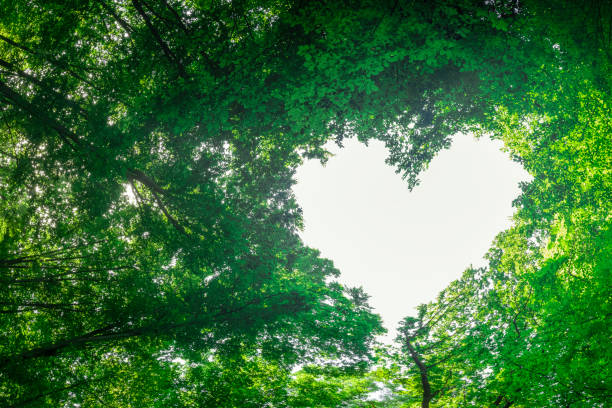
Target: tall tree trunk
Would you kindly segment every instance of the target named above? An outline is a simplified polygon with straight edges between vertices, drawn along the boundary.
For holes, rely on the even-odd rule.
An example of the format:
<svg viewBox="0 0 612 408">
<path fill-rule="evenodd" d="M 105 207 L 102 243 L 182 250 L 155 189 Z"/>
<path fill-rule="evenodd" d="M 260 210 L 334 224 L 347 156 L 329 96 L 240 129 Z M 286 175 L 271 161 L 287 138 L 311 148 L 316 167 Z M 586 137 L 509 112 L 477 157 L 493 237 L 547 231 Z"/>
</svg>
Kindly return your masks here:
<svg viewBox="0 0 612 408">
<path fill-rule="evenodd" d="M 428 377 L 428 372 L 427 367 L 420 357 L 418 353 L 414 347 L 413 347 L 408 338 L 406 338 L 405 343 L 411 357 L 417 366 L 420 372 L 421 381 L 423 392 L 421 408 L 430 408 L 430 403 L 433 397 Z"/>
</svg>

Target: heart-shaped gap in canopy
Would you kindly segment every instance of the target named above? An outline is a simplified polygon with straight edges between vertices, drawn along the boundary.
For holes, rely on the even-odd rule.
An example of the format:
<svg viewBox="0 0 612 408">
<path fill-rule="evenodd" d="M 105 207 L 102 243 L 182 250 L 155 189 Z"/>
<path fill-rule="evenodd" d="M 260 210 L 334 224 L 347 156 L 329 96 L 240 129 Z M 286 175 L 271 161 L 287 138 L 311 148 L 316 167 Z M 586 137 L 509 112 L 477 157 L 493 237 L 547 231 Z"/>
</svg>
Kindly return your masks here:
<svg viewBox="0 0 612 408">
<path fill-rule="evenodd" d="M 501 150 L 501 142 L 483 138 L 479 140 L 467 135 L 456 135 L 450 149 L 440 152 L 420 178 L 422 183 L 411 191 L 393 168 L 384 162 L 387 152 L 382 142 L 374 141 L 367 146 L 355 140 L 345 141 L 343 149 L 331 144 L 328 149 L 335 154 L 324 166 L 317 160 L 306 161 L 297 171 L 294 192 L 303 210 L 304 228 L 301 235 L 306 244 L 320 250 L 323 256 L 332 260 L 341 273 L 340 281 L 350 286 L 362 286 L 371 297 L 369 302 L 382 317 L 388 331 L 387 342 L 395 337 L 395 328 L 403 317 L 413 314 L 415 306 L 434 300 L 436 295 L 471 264 L 475 266 L 485 265 L 484 256 L 496 234 L 509 227 L 513 212 L 512 201 L 519 193 L 518 182 L 530 179 L 529 174 Z"/>
</svg>

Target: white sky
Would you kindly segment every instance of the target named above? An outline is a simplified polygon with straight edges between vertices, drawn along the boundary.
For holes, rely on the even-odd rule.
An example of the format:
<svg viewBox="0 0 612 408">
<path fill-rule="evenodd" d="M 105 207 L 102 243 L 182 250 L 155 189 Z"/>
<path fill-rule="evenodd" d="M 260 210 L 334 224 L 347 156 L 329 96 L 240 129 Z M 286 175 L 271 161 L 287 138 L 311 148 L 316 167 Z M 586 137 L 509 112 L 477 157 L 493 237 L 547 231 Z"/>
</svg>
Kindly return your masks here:
<svg viewBox="0 0 612 408">
<path fill-rule="evenodd" d="M 303 210 L 305 227 L 301 235 L 306 244 L 320 250 L 323 256 L 331 259 L 342 274 L 340 281 L 351 286 L 362 286 L 371 297 L 370 303 L 382 317 L 389 334 L 384 340 L 392 340 L 395 336 L 394 328 L 403 317 L 414 314 L 416 305 L 430 301 L 450 282 L 460 276 L 468 265 L 485 265 L 483 257 L 497 233 L 510 226 L 510 218 L 514 211 L 510 203 L 519 194 L 518 181 L 530 179 L 520 165 L 511 161 L 506 153 L 500 152 L 501 142 L 458 135 L 450 149 L 440 152 L 420 178 L 422 183 L 411 192 L 398 173 L 384 162 L 387 152 L 382 142 L 371 142 L 368 147 L 354 140 L 346 140 L 344 149 L 329 145 L 335 154 L 324 167 L 316 160 L 310 160 L 298 169 L 294 191 Z"/>
</svg>

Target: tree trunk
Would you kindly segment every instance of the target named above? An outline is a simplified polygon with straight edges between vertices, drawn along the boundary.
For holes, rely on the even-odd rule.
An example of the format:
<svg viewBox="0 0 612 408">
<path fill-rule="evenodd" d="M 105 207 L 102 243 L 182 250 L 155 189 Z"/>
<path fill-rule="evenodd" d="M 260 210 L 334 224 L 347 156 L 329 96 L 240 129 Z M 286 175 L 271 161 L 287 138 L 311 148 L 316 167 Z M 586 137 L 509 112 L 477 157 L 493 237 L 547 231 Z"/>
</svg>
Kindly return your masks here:
<svg viewBox="0 0 612 408">
<path fill-rule="evenodd" d="M 420 357 L 418 353 L 406 337 L 405 344 L 411 357 L 417 366 L 419 368 L 423 393 L 421 408 L 430 408 L 430 403 L 433 397 L 428 377 L 428 372 L 427 367 Z"/>
</svg>

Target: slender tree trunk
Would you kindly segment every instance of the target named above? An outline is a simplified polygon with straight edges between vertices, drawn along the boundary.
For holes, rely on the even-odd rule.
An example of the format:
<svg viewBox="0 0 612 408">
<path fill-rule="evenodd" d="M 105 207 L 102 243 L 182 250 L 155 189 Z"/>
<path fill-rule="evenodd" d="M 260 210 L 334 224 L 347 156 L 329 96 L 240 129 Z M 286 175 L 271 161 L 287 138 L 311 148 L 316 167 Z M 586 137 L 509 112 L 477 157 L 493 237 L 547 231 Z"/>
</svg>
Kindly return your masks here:
<svg viewBox="0 0 612 408">
<path fill-rule="evenodd" d="M 55 98 L 55 103 L 60 102 L 65 105 L 68 106 L 84 118 L 88 119 L 88 113 L 84 108 L 74 101 L 67 99 L 66 97 L 59 94 L 53 89 L 52 85 L 47 84 L 42 80 L 19 69 L 13 64 L 0 58 L 0 66 L 2 66 L 13 72 L 13 74 L 36 85 Z"/>
<path fill-rule="evenodd" d="M 162 2 L 166 7 L 174 16 L 177 22 L 184 32 L 188 34 L 189 30 L 185 25 L 177 11 L 172 7 L 170 5 L 167 1 L 168 0 L 162 0 Z"/>
<path fill-rule="evenodd" d="M 408 338 L 406 338 L 405 343 L 411 357 L 417 366 L 420 372 L 421 381 L 423 393 L 421 408 L 430 408 L 430 403 L 433 397 L 428 377 L 428 371 L 427 367 L 420 357 L 418 353 L 414 347 L 413 347 Z"/>
<path fill-rule="evenodd" d="M 32 115 L 43 124 L 50 127 L 56 131 L 73 149 L 78 151 L 82 144 L 77 135 L 72 132 L 55 120 L 51 118 L 45 113 L 40 111 L 28 101 L 4 83 L 0 81 L 0 94 L 4 95 L 5 98 L 10 101 L 16 106 Z"/>
<path fill-rule="evenodd" d="M 63 70 L 75 78 L 91 86 L 95 89 L 98 89 L 92 82 L 80 75 L 73 71 L 68 64 L 59 61 L 51 57 L 47 54 L 43 53 L 33 50 L 26 46 L 22 44 L 18 43 L 7 37 L 1 34 L 0 35 L 0 39 L 6 43 L 16 48 L 18 48 L 32 55 L 35 55 L 43 59 L 48 63 L 54 66 Z M 87 71 L 91 71 L 93 68 L 79 67 Z M 71 66 L 76 67 L 72 63 Z"/>
<path fill-rule="evenodd" d="M 506 402 L 503 407 L 504 408 L 510 408 L 514 403 L 514 401 L 512 401 L 506 398 L 505 396 L 501 395 L 500 396 L 499 395 L 495 401 L 494 400 L 493 406 L 500 406 L 503 401 L 506 400 Z"/>
<path fill-rule="evenodd" d="M 176 65 L 178 69 L 178 73 L 180 77 L 185 78 L 187 77 L 185 70 L 178 58 L 174 54 L 163 40 L 160 34 L 151 21 L 149 17 L 142 7 L 142 6 L 139 0 L 132 0 L 132 4 L 138 13 L 143 19 L 146 25 L 156 41 L 168 59 L 170 61 Z"/>
<path fill-rule="evenodd" d="M 103 0 L 96 0 L 113 18 L 126 32 L 126 33 L 130 34 L 134 31 L 132 27 L 114 11 L 114 9 L 110 6 Z"/>
<path fill-rule="evenodd" d="M 179 323 L 157 324 L 141 327 L 125 329 L 121 330 L 121 323 L 116 322 L 79 336 L 53 343 L 49 343 L 43 346 L 25 351 L 16 355 L 0 356 L 0 367 L 11 361 L 25 360 L 34 358 L 55 356 L 70 348 L 77 349 L 81 349 L 95 343 L 108 342 L 129 338 L 145 336 L 166 335 L 174 333 L 177 329 L 181 329 L 193 325 L 204 325 L 212 323 L 225 316 L 240 312 L 251 306 L 255 305 L 272 298 L 281 296 L 284 294 L 274 294 L 261 298 L 256 298 L 236 308 L 227 310 L 221 310 L 209 316 L 197 317 L 191 320 Z"/>
<path fill-rule="evenodd" d="M 157 193 L 167 196 L 168 192 L 162 188 L 153 180 L 141 171 L 134 169 L 128 169 L 127 174 L 128 180 L 137 180 L 146 186 L 149 190 L 158 206 L 168 220 L 173 226 L 177 230 L 183 234 L 188 235 L 185 229 L 169 212 L 166 206 Z M 139 196 L 138 191 L 132 182 L 131 185 L 138 197 Z"/>
</svg>

